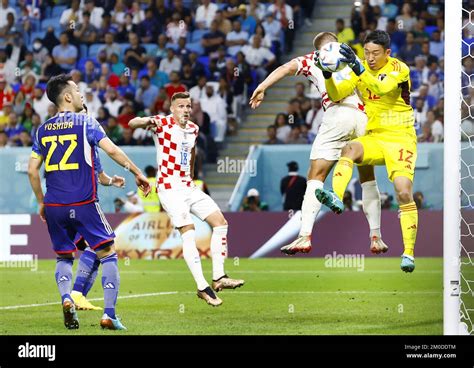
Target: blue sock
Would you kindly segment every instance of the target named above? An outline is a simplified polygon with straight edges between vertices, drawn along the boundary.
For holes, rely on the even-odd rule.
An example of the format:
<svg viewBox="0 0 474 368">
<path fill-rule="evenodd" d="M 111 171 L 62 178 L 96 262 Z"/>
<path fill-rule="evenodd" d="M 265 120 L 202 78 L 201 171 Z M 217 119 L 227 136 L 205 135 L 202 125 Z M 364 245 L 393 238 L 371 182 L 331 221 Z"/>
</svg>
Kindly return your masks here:
<svg viewBox="0 0 474 368">
<path fill-rule="evenodd" d="M 115 313 L 115 307 L 117 299 L 119 287 L 120 280 L 118 268 L 117 256 L 116 252 L 100 259 L 102 266 L 102 284 L 104 291 L 104 312 L 110 317 L 114 319 L 116 318 Z"/>
<path fill-rule="evenodd" d="M 95 261 L 97 257 L 94 251 L 89 248 L 86 248 L 80 257 L 76 273 L 76 279 L 72 290 L 79 292 L 84 293 L 85 284 L 89 278 Z"/>
<path fill-rule="evenodd" d="M 65 299 L 68 299 L 72 301 L 72 299 L 70 295 L 72 279 L 72 274 L 73 258 L 62 258 L 58 257 L 56 267 L 55 277 L 61 297 L 63 304 Z"/>
<path fill-rule="evenodd" d="M 84 296 L 88 296 L 87 295 L 92 287 L 98 274 L 98 270 L 100 265 L 100 261 L 97 257 L 93 265 L 89 276 L 86 280 L 84 284 L 83 293 Z"/>
</svg>

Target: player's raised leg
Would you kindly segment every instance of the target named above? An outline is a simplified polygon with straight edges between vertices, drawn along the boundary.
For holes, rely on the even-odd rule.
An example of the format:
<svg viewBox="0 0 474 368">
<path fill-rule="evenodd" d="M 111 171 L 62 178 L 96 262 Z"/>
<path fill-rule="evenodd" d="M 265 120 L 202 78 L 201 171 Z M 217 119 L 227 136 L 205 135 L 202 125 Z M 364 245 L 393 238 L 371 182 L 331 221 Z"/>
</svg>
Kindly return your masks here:
<svg viewBox="0 0 474 368">
<path fill-rule="evenodd" d="M 338 214 L 342 213 L 344 206 L 342 201 L 343 195 L 352 176 L 354 161 L 358 162 L 361 161 L 364 155 L 364 148 L 360 142 L 352 141 L 343 148 L 340 158 L 335 167 L 333 175 L 333 191 L 322 189 L 316 189 L 316 198 L 323 204 L 330 208 L 334 212 Z"/>
<path fill-rule="evenodd" d="M 100 262 L 97 257 L 95 252 L 88 247 L 82 235 L 76 242 L 78 249 L 83 251 L 80 258 L 76 272 L 76 277 L 71 295 L 76 306 L 76 309 L 81 310 L 102 310 L 102 308 L 95 306 L 87 300 L 86 296 L 93 284 L 95 280 Z M 87 292 L 85 290 L 87 284 Z"/>
<path fill-rule="evenodd" d="M 401 264 L 401 269 L 406 272 L 411 272 L 415 269 L 414 256 L 414 248 L 416 240 L 418 223 L 418 213 L 416 205 L 413 199 L 413 185 L 411 180 L 405 176 L 396 176 L 393 181 L 399 207 L 399 215 L 403 241 L 404 249 Z"/>
<path fill-rule="evenodd" d="M 310 166 L 308 174 L 307 186 L 303 200 L 301 212 L 301 227 L 298 237 L 291 243 L 280 248 L 281 252 L 288 255 L 293 255 L 299 252 L 304 253 L 310 252 L 312 248 L 311 239 L 311 235 L 315 220 L 321 208 L 321 203 L 315 196 L 315 191 L 318 189 L 322 189 L 326 178 L 336 161 L 330 161 L 323 159 L 312 159 L 310 162 Z"/>
<path fill-rule="evenodd" d="M 218 292 L 224 289 L 234 289 L 244 285 L 244 280 L 231 278 L 225 273 L 224 265 L 228 250 L 227 240 L 228 224 L 220 210 L 216 210 L 204 220 L 211 226 L 213 230 L 211 238 L 211 250 L 213 273 L 213 279 L 212 286 L 215 291 Z"/>
<path fill-rule="evenodd" d="M 388 252 L 388 246 L 383 242 L 381 232 L 381 206 L 380 193 L 375 178 L 374 167 L 369 165 L 367 166 L 358 166 L 359 176 L 362 189 L 362 197 L 363 211 L 369 224 L 370 232 L 370 249 L 372 253 L 377 254 Z"/>
</svg>

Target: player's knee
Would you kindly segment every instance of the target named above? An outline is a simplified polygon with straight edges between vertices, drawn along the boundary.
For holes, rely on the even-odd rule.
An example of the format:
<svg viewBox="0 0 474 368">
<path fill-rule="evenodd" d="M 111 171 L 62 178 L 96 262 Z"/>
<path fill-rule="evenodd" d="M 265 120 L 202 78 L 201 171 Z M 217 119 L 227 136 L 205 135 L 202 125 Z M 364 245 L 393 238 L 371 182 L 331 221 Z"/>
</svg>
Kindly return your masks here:
<svg viewBox="0 0 474 368">
<path fill-rule="evenodd" d="M 397 191 L 397 200 L 399 204 L 407 204 L 414 200 L 413 199 L 411 191 L 407 190 L 401 190 Z"/>
<path fill-rule="evenodd" d="M 180 234 L 184 234 L 186 232 L 190 230 L 194 230 L 195 228 L 193 224 L 189 224 L 191 225 L 186 225 L 178 228 L 178 229 L 180 233 Z"/>
<path fill-rule="evenodd" d="M 345 146 L 344 146 L 341 152 L 341 156 L 350 158 L 350 159 L 354 160 L 356 159 L 358 154 L 357 145 L 356 145 L 352 143 L 349 143 Z"/>
</svg>

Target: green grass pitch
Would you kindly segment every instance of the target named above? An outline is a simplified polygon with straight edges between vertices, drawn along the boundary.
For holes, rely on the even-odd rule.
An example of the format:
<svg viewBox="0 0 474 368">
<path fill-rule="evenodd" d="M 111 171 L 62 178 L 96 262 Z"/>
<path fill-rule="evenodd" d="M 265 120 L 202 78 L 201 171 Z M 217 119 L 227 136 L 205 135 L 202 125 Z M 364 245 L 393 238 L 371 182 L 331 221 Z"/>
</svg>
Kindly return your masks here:
<svg viewBox="0 0 474 368">
<path fill-rule="evenodd" d="M 150 335 L 203 334 L 241 335 L 280 334 L 284 335 L 327 334 L 442 334 L 442 258 L 416 258 L 416 269 L 413 274 L 406 274 L 399 269 L 400 258 L 366 257 L 363 272 L 353 268 L 327 268 L 323 258 L 242 259 L 225 261 L 228 275 L 246 280 L 244 287 L 219 293 L 224 302 L 219 308 L 212 308 L 196 296 L 194 281 L 183 260 L 161 260 L 157 261 L 131 260 L 128 265 L 120 260 L 121 282 L 117 311 L 128 331 L 102 331 L 98 325 L 101 311 L 79 311 L 80 329 L 72 332 L 63 327 L 59 294 L 54 281 L 55 260 L 39 260 L 37 272 L 22 268 L 0 268 L 0 335 L 18 334 L 25 335 L 49 334 L 86 335 L 146 334 Z M 103 306 L 100 274 L 88 297 L 97 305 Z M 211 261 L 204 259 L 203 263 L 206 279 L 211 280 Z"/>
</svg>

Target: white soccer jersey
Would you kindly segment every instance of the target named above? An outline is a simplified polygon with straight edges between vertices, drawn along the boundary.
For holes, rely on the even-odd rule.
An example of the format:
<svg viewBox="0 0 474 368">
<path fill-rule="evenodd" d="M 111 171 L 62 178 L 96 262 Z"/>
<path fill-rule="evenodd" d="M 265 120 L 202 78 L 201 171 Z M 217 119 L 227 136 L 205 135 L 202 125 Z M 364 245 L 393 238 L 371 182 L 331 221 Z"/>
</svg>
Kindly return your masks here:
<svg viewBox="0 0 474 368">
<path fill-rule="evenodd" d="M 361 100 L 355 91 L 352 94 L 341 100 L 336 102 L 331 101 L 328 96 L 325 85 L 325 80 L 322 71 L 315 65 L 314 60 L 315 57 L 314 52 L 303 56 L 300 56 L 294 59 L 297 63 L 298 69 L 295 75 L 304 75 L 309 81 L 315 85 L 322 97 L 322 105 L 325 112 L 330 107 L 339 104 L 350 105 L 364 112 L 364 106 Z M 340 80 L 349 79 L 349 75 L 351 70 L 348 66 L 342 70 L 336 73 L 333 73 L 333 77 L 336 81 Z"/>
<path fill-rule="evenodd" d="M 157 190 L 179 189 L 185 187 L 195 187 L 190 173 L 191 153 L 197 139 L 199 128 L 196 124 L 188 121 L 185 129 L 181 128 L 171 115 L 165 116 L 157 116 L 153 117 L 161 122 L 161 126 L 155 129 L 153 137 L 157 151 L 157 162 L 158 166 L 157 179 Z"/>
</svg>

